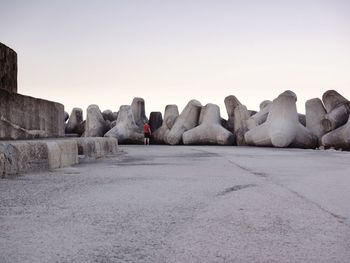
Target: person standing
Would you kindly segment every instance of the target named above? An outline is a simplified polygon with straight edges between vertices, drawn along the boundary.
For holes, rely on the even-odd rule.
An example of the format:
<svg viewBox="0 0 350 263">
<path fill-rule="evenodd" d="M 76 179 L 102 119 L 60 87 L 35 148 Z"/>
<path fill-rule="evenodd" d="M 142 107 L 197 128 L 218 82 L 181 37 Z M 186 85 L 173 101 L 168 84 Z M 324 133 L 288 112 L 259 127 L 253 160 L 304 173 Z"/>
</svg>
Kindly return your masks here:
<svg viewBox="0 0 350 263">
<path fill-rule="evenodd" d="M 146 122 L 144 125 L 143 129 L 144 131 L 144 145 L 148 144 L 147 145 L 151 144 L 150 143 L 150 139 L 151 133 L 150 125 Z"/>
</svg>

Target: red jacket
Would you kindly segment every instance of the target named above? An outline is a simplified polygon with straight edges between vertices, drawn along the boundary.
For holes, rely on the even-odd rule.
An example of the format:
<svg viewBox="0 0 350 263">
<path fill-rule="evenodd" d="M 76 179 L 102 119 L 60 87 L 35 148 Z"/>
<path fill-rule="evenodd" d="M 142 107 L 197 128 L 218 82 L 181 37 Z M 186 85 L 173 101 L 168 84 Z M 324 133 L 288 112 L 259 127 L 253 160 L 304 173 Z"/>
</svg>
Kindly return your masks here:
<svg viewBox="0 0 350 263">
<path fill-rule="evenodd" d="M 145 122 L 143 129 L 145 134 L 146 133 L 151 133 L 151 131 L 150 126 L 146 123 Z"/>
</svg>

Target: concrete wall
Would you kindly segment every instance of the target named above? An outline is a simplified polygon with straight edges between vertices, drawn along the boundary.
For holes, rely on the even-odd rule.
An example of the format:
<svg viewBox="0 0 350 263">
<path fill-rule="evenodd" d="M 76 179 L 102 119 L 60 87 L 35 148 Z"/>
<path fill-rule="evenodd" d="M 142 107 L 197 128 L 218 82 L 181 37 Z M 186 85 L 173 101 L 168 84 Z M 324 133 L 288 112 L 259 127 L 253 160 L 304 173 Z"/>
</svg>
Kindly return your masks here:
<svg viewBox="0 0 350 263">
<path fill-rule="evenodd" d="M 5 45 L 1 43 L 0 44 L 0 89 L 4 89 L 8 91 L 13 93 L 17 93 L 17 55 L 15 51 Z"/>
<path fill-rule="evenodd" d="M 9 92 L 0 88 L 0 139 L 32 139 L 37 138 L 60 137 L 64 136 L 64 106 L 59 103 L 44 100 Z"/>
<path fill-rule="evenodd" d="M 6 176 L 54 169 L 73 165 L 79 163 L 79 161 L 88 161 L 109 156 L 117 155 L 118 151 L 118 144 L 116 138 L 104 138 L 92 137 L 90 138 L 71 138 L 59 139 L 37 140 L 9 141 L 0 141 L 0 178 Z"/>
</svg>

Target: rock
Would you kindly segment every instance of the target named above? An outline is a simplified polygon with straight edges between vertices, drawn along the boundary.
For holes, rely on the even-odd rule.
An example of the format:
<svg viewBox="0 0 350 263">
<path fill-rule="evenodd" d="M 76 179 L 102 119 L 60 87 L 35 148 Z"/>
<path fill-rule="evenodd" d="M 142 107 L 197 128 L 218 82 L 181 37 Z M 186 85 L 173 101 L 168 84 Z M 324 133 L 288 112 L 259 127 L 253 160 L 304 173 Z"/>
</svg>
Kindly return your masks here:
<svg viewBox="0 0 350 263">
<path fill-rule="evenodd" d="M 15 51 L 5 45 L 1 43 L 0 44 L 0 89 L 3 89 L 11 93 L 17 93 L 17 55 Z"/>
<path fill-rule="evenodd" d="M 166 138 L 170 130 L 173 126 L 175 122 L 179 115 L 178 109 L 177 105 L 167 105 L 165 109 L 164 115 L 164 119 L 162 123 L 162 126 L 155 131 L 152 135 L 152 140 L 153 138 L 154 143 L 161 144 L 167 143 Z"/>
<path fill-rule="evenodd" d="M 199 126 L 198 126 L 183 133 L 183 144 L 208 144 L 231 145 L 234 143 L 234 138 L 233 134 L 221 126 L 220 110 L 218 106 L 214 104 L 208 104 L 202 108 L 200 115 L 199 122 Z"/>
<path fill-rule="evenodd" d="M 245 134 L 248 130 L 247 124 L 246 122 L 250 116 L 250 114 L 245 105 L 238 105 L 234 110 L 234 133 L 233 133 L 236 140 L 236 144 L 239 146 L 243 146 L 246 145 L 245 139 L 244 136 Z"/>
<path fill-rule="evenodd" d="M 179 116 L 176 120 L 173 126 L 168 133 L 165 141 L 171 145 L 180 144 L 182 140 L 182 136 L 184 132 L 193 128 L 198 125 L 199 117 L 201 109 L 201 105 L 199 101 L 195 100 L 191 100 L 186 106 Z"/>
<path fill-rule="evenodd" d="M 44 100 L 9 92 L 3 89 L 0 89 L 0 139 L 6 140 L 7 139 L 28 139 L 54 137 L 64 137 L 64 107 L 62 104 L 50 101 Z"/>
<path fill-rule="evenodd" d="M 151 112 L 150 114 L 149 123 L 151 130 L 152 133 L 156 131 L 157 129 L 161 127 L 163 122 L 162 113 L 160 112 Z"/>
<path fill-rule="evenodd" d="M 134 118 L 131 106 L 127 105 L 124 105 L 120 107 L 120 108 L 116 125 L 110 130 L 105 134 L 105 137 L 113 137 L 117 139 L 119 143 L 133 143 L 142 144 L 143 142 L 144 137 L 143 132 L 141 132 L 139 128 L 136 124 Z"/>
<path fill-rule="evenodd" d="M 137 97 L 135 97 L 132 102 L 131 106 L 133 117 L 134 115 L 134 120 L 139 129 L 140 132 L 143 132 L 143 126 L 145 122 L 148 122 L 148 120 L 145 114 L 145 104 L 144 99 Z"/>
<path fill-rule="evenodd" d="M 84 136 L 87 137 L 103 137 L 107 130 L 107 128 L 106 123 L 98 106 L 93 104 L 94 105 L 90 105 L 87 109 L 87 113 L 85 127 L 85 132 Z"/>
<path fill-rule="evenodd" d="M 314 98 L 314 99 L 307 100 L 305 104 L 306 116 L 306 126 L 312 134 L 313 133 L 318 139 L 318 145 L 321 145 L 321 139 L 325 132 L 321 122 L 324 117 L 326 113 L 326 111 L 321 100 L 318 98 Z"/>
<path fill-rule="evenodd" d="M 235 96 L 231 95 L 229 96 L 227 96 L 224 100 L 225 106 L 227 111 L 228 119 L 225 127 L 231 132 L 234 133 L 234 112 L 236 107 L 242 105 L 238 99 Z"/>
<path fill-rule="evenodd" d="M 248 131 L 245 135 L 245 140 L 249 145 L 283 147 L 312 148 L 316 147 L 317 138 L 308 131 L 303 125 L 299 123 L 297 110 L 296 109 L 296 95 L 291 91 L 285 91 L 274 100 L 271 106 L 266 122 Z"/>
<path fill-rule="evenodd" d="M 350 116 L 346 124 L 326 134 L 322 137 L 322 143 L 326 148 L 332 147 L 336 149 L 349 150 L 350 150 Z"/>
<path fill-rule="evenodd" d="M 76 133 L 81 135 L 81 133 L 77 132 L 81 130 L 79 130 L 79 126 L 83 121 L 83 110 L 80 108 L 73 108 L 71 113 L 67 124 L 65 129 L 65 133 L 68 134 L 72 133 Z"/>
</svg>

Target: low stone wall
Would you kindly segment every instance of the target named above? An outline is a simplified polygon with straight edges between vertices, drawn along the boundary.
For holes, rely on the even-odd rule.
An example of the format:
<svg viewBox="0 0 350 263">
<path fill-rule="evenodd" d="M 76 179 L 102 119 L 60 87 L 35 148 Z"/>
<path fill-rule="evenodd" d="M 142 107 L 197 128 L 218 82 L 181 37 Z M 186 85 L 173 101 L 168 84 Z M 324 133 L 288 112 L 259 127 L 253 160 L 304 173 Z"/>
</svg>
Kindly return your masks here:
<svg viewBox="0 0 350 263">
<path fill-rule="evenodd" d="M 118 143 L 117 139 L 108 137 L 82 137 L 76 139 L 78 147 L 78 152 L 81 157 L 88 160 L 93 159 L 102 158 L 107 156 L 111 156 L 117 154 L 118 148 Z"/>
<path fill-rule="evenodd" d="M 13 93 L 0 89 L 0 140 L 23 139 L 48 138 L 53 137 L 64 137 L 64 107 L 62 104 L 54 102 Z"/>
<path fill-rule="evenodd" d="M 91 160 L 116 155 L 118 151 L 118 144 L 116 139 L 112 138 L 69 138 L 67 139 L 29 140 L 25 141 L 0 141 L 0 177 L 5 177 L 10 175 L 14 175 L 32 172 L 43 171 L 70 166 L 79 163 L 79 155 L 83 155 L 82 160 Z"/>
<path fill-rule="evenodd" d="M 0 89 L 4 89 L 12 93 L 17 93 L 17 55 L 15 51 L 5 45 L 1 43 L 0 44 Z"/>
</svg>

